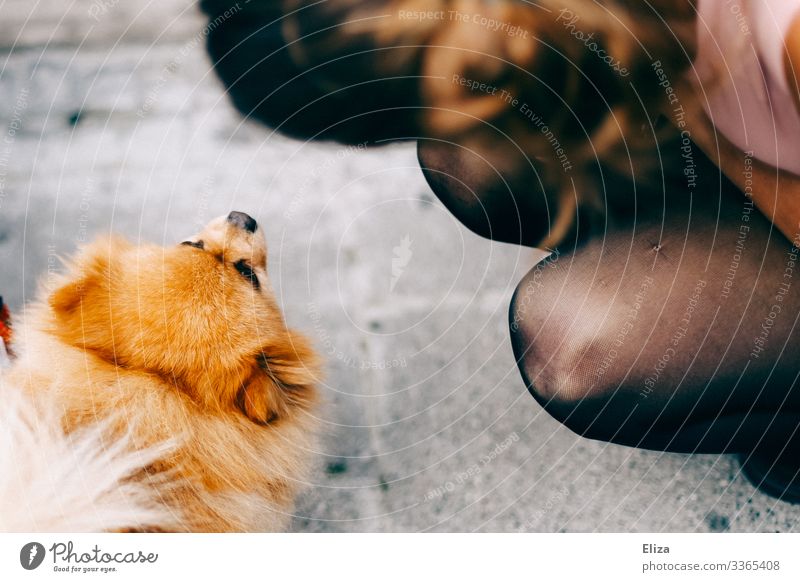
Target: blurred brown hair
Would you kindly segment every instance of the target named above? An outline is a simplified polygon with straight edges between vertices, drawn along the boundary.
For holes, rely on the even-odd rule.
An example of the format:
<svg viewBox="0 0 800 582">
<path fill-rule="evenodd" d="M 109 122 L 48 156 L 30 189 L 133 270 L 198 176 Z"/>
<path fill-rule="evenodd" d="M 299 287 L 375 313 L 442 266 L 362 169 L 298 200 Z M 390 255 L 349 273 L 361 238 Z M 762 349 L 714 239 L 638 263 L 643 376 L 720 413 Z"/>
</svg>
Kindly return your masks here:
<svg viewBox="0 0 800 582">
<path fill-rule="evenodd" d="M 666 93 L 652 66 L 659 60 L 669 82 L 677 85 L 693 57 L 695 9 L 685 0 L 554 0 L 489 2 L 463 0 L 254 0 L 241 6 L 228 0 L 204 0 L 203 7 L 219 24 L 210 29 L 209 51 L 239 110 L 295 137 L 359 143 L 430 137 L 491 147 L 492 140 L 512 140 L 537 166 L 554 194 L 557 211 L 546 242 L 555 244 L 568 232 L 579 204 L 604 211 L 591 181 L 582 179 L 591 164 L 603 164 L 630 175 L 643 172 L 655 158 L 654 149 L 670 132 L 668 126 L 655 124 L 666 103 Z M 224 18 L 225 10 L 236 11 Z"/>
</svg>

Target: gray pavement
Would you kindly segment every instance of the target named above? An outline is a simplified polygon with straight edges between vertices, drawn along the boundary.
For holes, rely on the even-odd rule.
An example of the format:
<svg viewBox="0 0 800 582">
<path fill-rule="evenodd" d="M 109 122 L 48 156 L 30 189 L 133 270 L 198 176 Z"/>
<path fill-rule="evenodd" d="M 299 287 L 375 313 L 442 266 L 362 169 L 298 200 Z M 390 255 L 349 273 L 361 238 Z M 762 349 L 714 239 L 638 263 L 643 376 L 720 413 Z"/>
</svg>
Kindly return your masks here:
<svg viewBox="0 0 800 582">
<path fill-rule="evenodd" d="M 800 510 L 755 493 L 729 457 L 658 454 L 579 439 L 549 417 L 527 394 L 517 373 L 508 338 L 506 312 L 515 284 L 535 260 L 530 251 L 482 240 L 461 227 L 430 194 L 416 165 L 412 145 L 365 151 L 292 141 L 241 119 L 229 104 L 203 50 L 204 22 L 193 4 L 174 0 L 144 2 L 105 0 L 7 0 L 0 7 L 0 292 L 17 311 L 34 295 L 36 282 L 82 241 L 109 231 L 133 238 L 172 244 L 217 215 L 236 209 L 255 215 L 268 231 L 272 283 L 291 324 L 306 331 L 328 360 L 322 417 L 326 431 L 311 484 L 298 502 L 295 531 L 542 531 L 792 531 L 797 526 Z"/>
</svg>

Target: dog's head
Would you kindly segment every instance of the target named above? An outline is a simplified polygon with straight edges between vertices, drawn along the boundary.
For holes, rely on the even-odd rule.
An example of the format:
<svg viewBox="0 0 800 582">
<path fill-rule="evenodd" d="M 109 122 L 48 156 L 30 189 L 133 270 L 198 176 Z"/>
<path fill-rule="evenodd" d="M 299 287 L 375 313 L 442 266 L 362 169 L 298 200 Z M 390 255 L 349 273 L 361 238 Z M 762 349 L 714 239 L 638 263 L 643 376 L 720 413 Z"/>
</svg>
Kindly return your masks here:
<svg viewBox="0 0 800 582">
<path fill-rule="evenodd" d="M 204 407 L 219 409 L 237 408 L 256 423 L 269 423 L 308 408 L 313 403 L 316 368 L 315 355 L 302 335 L 288 331 L 268 285 L 266 241 L 256 221 L 245 213 L 234 212 L 211 222 L 200 233 L 173 247 L 147 245 L 137 246 L 118 238 L 100 240 L 83 249 L 70 264 L 67 275 L 49 297 L 55 335 L 70 345 L 81 348 L 124 369 L 152 374 L 179 388 Z"/>
</svg>

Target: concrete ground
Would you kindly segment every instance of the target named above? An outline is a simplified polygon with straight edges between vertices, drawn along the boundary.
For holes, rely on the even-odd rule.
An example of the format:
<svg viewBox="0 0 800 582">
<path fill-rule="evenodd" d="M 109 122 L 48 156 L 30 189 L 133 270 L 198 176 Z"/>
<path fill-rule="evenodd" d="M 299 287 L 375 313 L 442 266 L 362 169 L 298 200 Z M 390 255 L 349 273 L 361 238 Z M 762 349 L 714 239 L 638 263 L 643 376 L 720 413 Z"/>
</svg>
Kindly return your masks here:
<svg viewBox="0 0 800 582">
<path fill-rule="evenodd" d="M 268 229 L 272 283 L 291 324 L 306 331 L 327 358 L 323 443 L 310 487 L 298 502 L 293 530 L 315 532 L 388 531 L 638 531 L 794 531 L 800 510 L 757 493 L 738 473 L 738 465 L 729 457 L 657 454 L 579 439 L 550 418 L 526 393 L 511 353 L 506 320 L 507 307 L 515 285 L 534 260 L 531 252 L 479 239 L 460 226 L 430 194 L 417 167 L 412 145 L 367 151 L 291 141 L 242 120 L 231 108 L 204 52 L 204 22 L 193 4 L 179 0 L 138 1 L 98 0 L 5 0 L 0 8 L 0 291 L 15 310 L 32 297 L 36 281 L 82 241 L 104 232 L 172 244 L 217 215 L 236 209 L 252 213 Z"/>
</svg>

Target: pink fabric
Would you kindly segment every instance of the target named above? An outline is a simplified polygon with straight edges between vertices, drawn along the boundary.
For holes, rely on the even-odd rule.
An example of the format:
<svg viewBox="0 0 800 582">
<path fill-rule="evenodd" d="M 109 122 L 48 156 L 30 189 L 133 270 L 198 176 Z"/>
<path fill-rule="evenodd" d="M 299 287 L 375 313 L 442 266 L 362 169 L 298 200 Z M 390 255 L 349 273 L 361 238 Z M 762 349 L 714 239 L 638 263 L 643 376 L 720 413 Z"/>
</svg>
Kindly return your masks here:
<svg viewBox="0 0 800 582">
<path fill-rule="evenodd" d="M 800 0 L 698 0 L 698 55 L 694 65 L 698 76 L 694 79 L 702 93 L 704 107 L 718 130 L 742 150 L 753 152 L 754 157 L 779 168 L 800 174 L 800 115 L 793 99 L 784 66 L 785 37 L 793 18 L 800 15 Z"/>
</svg>

